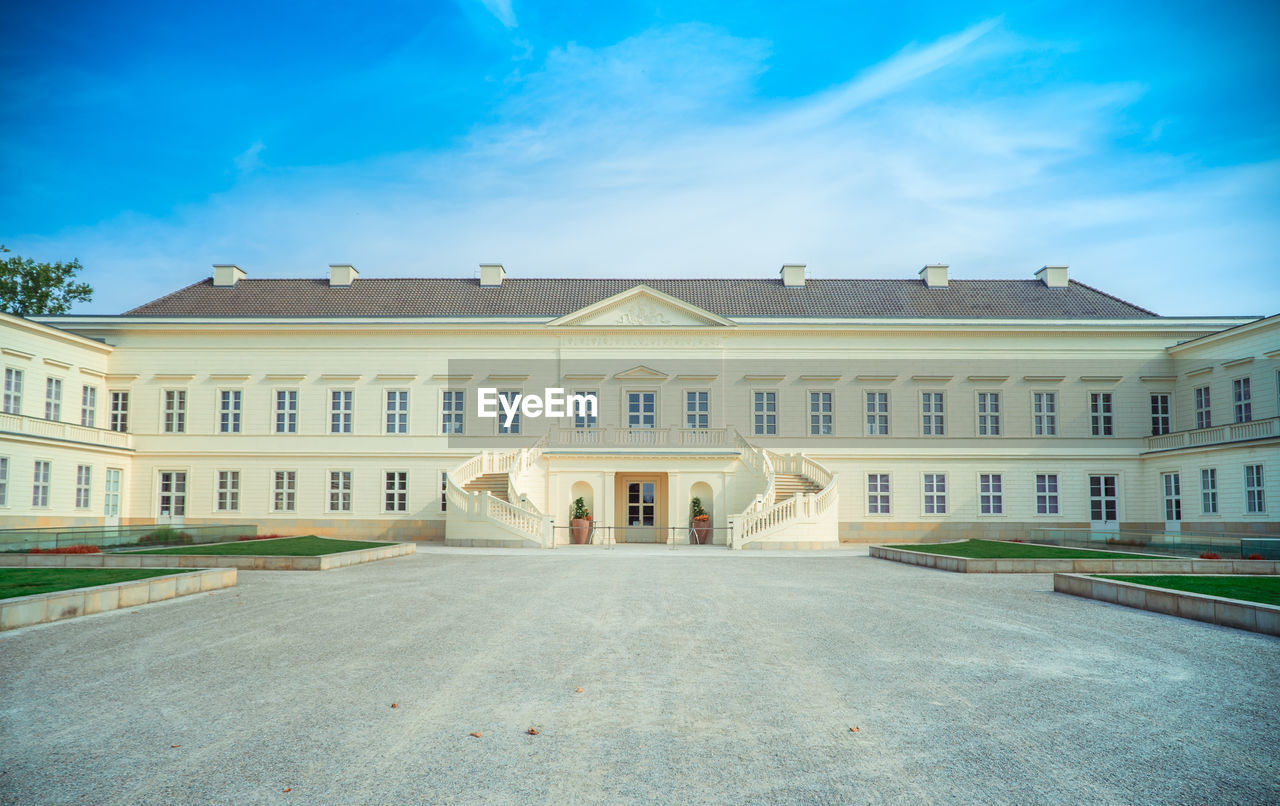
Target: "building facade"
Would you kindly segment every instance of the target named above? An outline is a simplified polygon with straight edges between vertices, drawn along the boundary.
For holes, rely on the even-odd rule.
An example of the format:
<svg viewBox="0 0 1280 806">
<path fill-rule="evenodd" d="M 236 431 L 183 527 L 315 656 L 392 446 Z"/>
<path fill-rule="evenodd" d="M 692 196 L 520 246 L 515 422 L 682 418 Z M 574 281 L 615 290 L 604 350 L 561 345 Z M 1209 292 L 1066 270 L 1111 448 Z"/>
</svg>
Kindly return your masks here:
<svg viewBox="0 0 1280 806">
<path fill-rule="evenodd" d="M 463 544 L 546 546 L 570 541 L 570 508 L 581 497 L 602 537 L 628 541 L 688 540 L 692 498 L 707 511 L 713 542 L 741 547 L 820 547 L 843 541 L 911 540 L 966 536 L 1018 537 L 1049 526 L 1245 534 L 1280 534 L 1280 317 L 1162 317 L 1068 278 L 1066 267 L 1046 266 L 1026 280 L 950 280 L 946 266 L 927 266 L 912 280 L 812 279 L 797 265 L 784 266 L 777 280 L 510 279 L 500 265 L 482 265 L 479 278 L 361 279 L 353 267 L 334 265 L 327 279 L 252 280 L 235 266 L 216 266 L 213 277 L 118 316 L 0 317 L 0 354 L 5 386 L 0 421 L 0 523 L 12 527 L 132 523 L 255 523 L 265 532 L 434 540 Z M 545 416 L 555 391 L 595 400 L 595 409 Z"/>
</svg>

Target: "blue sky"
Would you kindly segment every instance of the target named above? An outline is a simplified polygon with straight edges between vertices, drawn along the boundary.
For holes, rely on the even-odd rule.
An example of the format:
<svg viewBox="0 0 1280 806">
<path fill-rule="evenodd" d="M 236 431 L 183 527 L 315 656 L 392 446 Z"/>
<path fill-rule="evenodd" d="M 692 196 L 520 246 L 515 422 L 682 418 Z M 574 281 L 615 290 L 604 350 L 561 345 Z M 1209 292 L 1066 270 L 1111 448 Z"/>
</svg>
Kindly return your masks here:
<svg viewBox="0 0 1280 806">
<path fill-rule="evenodd" d="M 773 276 L 784 261 L 802 261 L 818 277 L 911 277 L 926 262 L 950 262 L 954 278 L 1028 277 L 1044 263 L 1068 262 L 1073 277 L 1167 315 L 1268 314 L 1280 311 L 1280 48 L 1280 5 L 1272 3 L 971 3 L 651 4 L 461 0 L 444 3 L 95 3 L 6 3 L 0 75 L 0 240 L 19 254 L 45 260 L 80 258 L 98 296 L 75 313 L 115 313 L 210 275 L 212 263 L 235 262 L 255 277 L 323 276 L 330 262 L 353 262 L 365 276 L 471 276 L 480 262 L 500 260 L 516 276 Z"/>
</svg>

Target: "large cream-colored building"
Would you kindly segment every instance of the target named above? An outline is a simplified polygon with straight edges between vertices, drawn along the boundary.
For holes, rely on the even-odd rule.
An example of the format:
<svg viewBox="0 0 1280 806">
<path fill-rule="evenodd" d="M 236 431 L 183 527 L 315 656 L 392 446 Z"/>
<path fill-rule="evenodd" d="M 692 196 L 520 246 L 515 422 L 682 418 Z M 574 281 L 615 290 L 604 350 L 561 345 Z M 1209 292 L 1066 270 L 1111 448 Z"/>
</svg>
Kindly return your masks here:
<svg viewBox="0 0 1280 806">
<path fill-rule="evenodd" d="M 597 534 L 622 541 L 687 540 L 691 499 L 698 498 L 712 518 L 714 541 L 740 547 L 813 547 L 837 541 L 1021 535 L 1039 527 L 1068 526 L 1254 534 L 1280 534 L 1280 317 L 1162 317 L 1067 278 L 1068 268 L 1048 265 L 1024 280 L 949 280 L 947 266 L 927 266 L 911 279 L 812 279 L 802 266 L 784 266 L 777 279 L 509 279 L 500 265 L 483 265 L 478 278 L 361 279 L 351 266 L 334 265 L 325 279 L 251 279 L 235 266 L 216 266 L 213 277 L 118 316 L 0 317 L 4 394 L 0 425 L 0 524 L 11 527 L 126 523 L 256 523 L 262 531 L 537 546 L 568 542 L 571 505 L 580 496 L 595 518 Z M 546 418 L 531 401 L 553 389 L 596 399 L 596 412 Z M 481 416 L 481 402 L 519 394 L 525 409 L 515 418 Z"/>
</svg>

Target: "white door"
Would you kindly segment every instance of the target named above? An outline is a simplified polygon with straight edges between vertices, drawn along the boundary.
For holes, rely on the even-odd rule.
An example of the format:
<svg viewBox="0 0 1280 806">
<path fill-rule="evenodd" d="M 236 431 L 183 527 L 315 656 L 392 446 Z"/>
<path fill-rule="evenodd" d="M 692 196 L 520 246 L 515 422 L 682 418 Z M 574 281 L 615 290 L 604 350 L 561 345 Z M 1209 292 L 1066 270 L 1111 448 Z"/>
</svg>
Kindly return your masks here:
<svg viewBox="0 0 1280 806">
<path fill-rule="evenodd" d="M 1165 528 L 1165 532 L 1181 532 L 1182 509 L 1180 483 L 1180 473 L 1166 473 L 1162 475 Z"/>
<path fill-rule="evenodd" d="M 120 521 L 119 512 L 120 506 L 122 470 L 118 469 L 107 468 L 105 478 L 105 493 L 104 510 L 105 526 L 118 526 Z"/>
<path fill-rule="evenodd" d="M 1118 529 L 1118 510 L 1117 475 L 1090 475 L 1089 481 L 1091 529 L 1114 530 Z"/>
<path fill-rule="evenodd" d="M 160 471 L 159 476 L 159 507 L 157 519 L 159 523 L 178 524 L 183 523 L 185 516 L 185 505 L 187 474 L 183 471 Z"/>
</svg>

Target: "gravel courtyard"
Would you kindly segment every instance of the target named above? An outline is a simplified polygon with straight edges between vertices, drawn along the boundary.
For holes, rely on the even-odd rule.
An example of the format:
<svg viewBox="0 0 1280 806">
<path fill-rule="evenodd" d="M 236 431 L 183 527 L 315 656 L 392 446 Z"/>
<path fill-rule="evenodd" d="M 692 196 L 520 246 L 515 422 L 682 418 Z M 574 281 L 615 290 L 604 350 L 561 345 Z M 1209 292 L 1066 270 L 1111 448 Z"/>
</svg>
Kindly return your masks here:
<svg viewBox="0 0 1280 806">
<path fill-rule="evenodd" d="M 545 802 L 920 803 L 1274 803 L 1280 800 L 1280 640 L 1055 594 L 1048 575 L 958 575 L 870 559 L 861 550 L 797 554 L 629 547 L 516 552 L 421 547 L 415 556 L 327 573 L 243 572 L 235 589 L 0 635 L 0 803 L 282 803 Z"/>
</svg>

